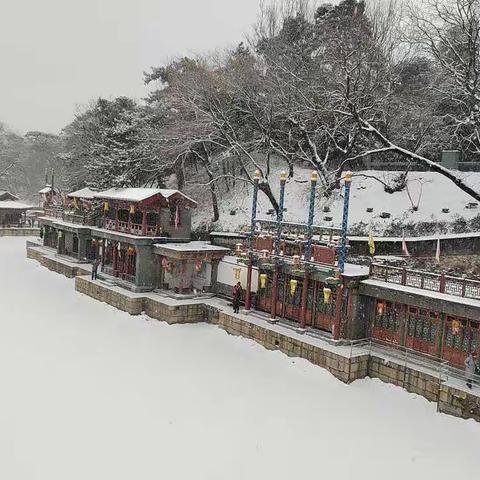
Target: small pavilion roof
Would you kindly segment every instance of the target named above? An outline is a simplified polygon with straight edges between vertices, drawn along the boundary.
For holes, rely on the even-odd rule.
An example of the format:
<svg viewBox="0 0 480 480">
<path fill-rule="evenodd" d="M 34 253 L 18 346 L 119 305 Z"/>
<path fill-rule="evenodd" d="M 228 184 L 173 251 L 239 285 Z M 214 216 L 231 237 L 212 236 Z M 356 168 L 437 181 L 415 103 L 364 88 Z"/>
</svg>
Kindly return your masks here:
<svg viewBox="0 0 480 480">
<path fill-rule="evenodd" d="M 46 194 L 56 190 L 49 185 L 47 185 L 38 192 L 40 194 Z"/>
<path fill-rule="evenodd" d="M 111 189 L 95 193 L 94 198 L 134 202 L 141 202 L 149 199 L 154 196 L 159 195 L 163 197 L 168 202 L 171 197 L 181 197 L 189 202 L 194 208 L 198 203 L 178 190 L 172 189 L 144 188 L 121 188 L 117 189 L 113 188 Z"/>
<path fill-rule="evenodd" d="M 67 195 L 68 198 L 77 198 L 86 199 L 90 200 L 95 198 L 95 197 L 98 192 L 87 187 L 82 189 L 72 192 L 68 194 Z"/>
</svg>

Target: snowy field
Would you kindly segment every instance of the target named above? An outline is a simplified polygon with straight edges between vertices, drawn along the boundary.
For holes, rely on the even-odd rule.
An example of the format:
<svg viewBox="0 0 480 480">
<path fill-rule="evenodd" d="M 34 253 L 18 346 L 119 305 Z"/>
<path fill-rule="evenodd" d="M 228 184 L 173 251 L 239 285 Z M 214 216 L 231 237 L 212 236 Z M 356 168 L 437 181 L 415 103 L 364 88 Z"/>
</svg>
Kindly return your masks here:
<svg viewBox="0 0 480 480">
<path fill-rule="evenodd" d="M 450 223 L 460 216 L 468 220 L 480 214 L 480 207 L 472 209 L 466 208 L 467 204 L 475 200 L 459 189 L 449 180 L 436 172 L 410 172 L 408 176 L 408 189 L 392 194 L 385 193 L 383 185 L 372 176 L 390 185 L 400 172 L 378 171 L 357 171 L 352 183 L 349 221 L 351 228 L 363 221 L 367 231 L 371 229 L 375 234 L 381 234 L 394 221 L 405 223 L 432 222 L 445 222 Z M 222 193 L 219 197 L 220 220 L 213 226 L 215 230 L 233 231 L 249 223 L 251 208 L 251 186 L 240 182 L 234 191 Z M 285 214 L 285 221 L 307 222 L 310 187 L 309 181 L 311 169 L 296 167 L 294 178 L 287 180 L 285 206 L 287 210 Z M 343 196 L 337 193 L 329 199 L 317 198 L 315 223 L 340 227 L 343 207 Z M 211 220 L 211 212 L 209 192 L 204 187 L 191 190 L 190 194 L 199 201 L 199 208 L 193 212 L 194 226 L 206 224 Z M 458 175 L 465 179 L 469 185 L 480 191 L 480 173 L 470 172 L 466 173 L 458 172 Z M 265 195 L 260 192 L 258 218 L 268 218 L 267 213 L 271 206 Z M 279 190 L 278 180 L 282 167 L 276 166 L 270 176 L 276 198 Z M 391 213 L 391 218 L 385 220 L 379 216 L 383 212 Z M 332 222 L 323 221 L 325 215 L 332 217 Z M 325 206 L 330 208 L 330 213 L 322 213 Z M 417 211 L 412 211 L 412 204 L 419 207 Z M 442 208 L 449 208 L 449 213 L 443 213 Z M 366 212 L 367 208 L 373 208 L 373 213 Z M 236 210 L 235 215 L 230 215 L 231 210 Z"/>
<path fill-rule="evenodd" d="M 0 329 L 0 478 L 11 480 L 40 480 L 263 479 L 323 478 L 341 480 L 475 478 L 480 470 L 480 424 L 436 413 L 435 405 L 397 388 L 372 380 L 358 381 L 347 387 L 322 369 L 275 352 L 268 352 L 251 341 L 230 336 L 216 327 L 206 325 L 172 326 L 128 315 L 74 292 L 72 281 L 40 267 L 35 261 L 25 259 L 24 239 L 0 238 L 2 273 L 0 277 L 1 306 Z"/>
</svg>

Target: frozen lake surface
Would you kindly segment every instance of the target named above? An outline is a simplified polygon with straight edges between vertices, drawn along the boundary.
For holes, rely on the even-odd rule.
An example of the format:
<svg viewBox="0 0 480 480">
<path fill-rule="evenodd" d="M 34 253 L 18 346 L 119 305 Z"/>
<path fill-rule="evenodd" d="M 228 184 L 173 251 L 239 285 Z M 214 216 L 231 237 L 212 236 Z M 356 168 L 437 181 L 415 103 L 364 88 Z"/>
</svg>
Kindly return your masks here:
<svg viewBox="0 0 480 480">
<path fill-rule="evenodd" d="M 0 478 L 8 480 L 159 480 L 209 480 L 322 478 L 339 480 L 475 478 L 480 470 L 480 424 L 436 413 L 435 404 L 377 380 L 363 380 L 346 387 L 327 372 L 300 359 L 291 359 L 278 352 L 269 352 L 251 341 L 227 335 L 224 331 L 209 325 L 173 326 L 128 315 L 73 291 L 73 281 L 51 272 L 25 257 L 25 239 L 0 238 Z"/>
</svg>

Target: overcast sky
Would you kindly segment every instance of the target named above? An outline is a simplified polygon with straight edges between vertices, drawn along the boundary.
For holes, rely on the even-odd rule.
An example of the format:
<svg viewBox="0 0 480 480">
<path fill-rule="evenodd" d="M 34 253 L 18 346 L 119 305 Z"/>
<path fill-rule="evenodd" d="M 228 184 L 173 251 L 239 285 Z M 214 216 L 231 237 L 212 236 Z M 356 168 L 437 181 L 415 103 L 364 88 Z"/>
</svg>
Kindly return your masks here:
<svg viewBox="0 0 480 480">
<path fill-rule="evenodd" d="M 142 72 L 177 55 L 203 52 L 235 44 L 243 39 L 242 35 L 256 21 L 260 0 L 0 0 L 0 119 L 22 134 L 29 130 L 41 130 L 55 133 L 72 120 L 76 107 L 100 96 L 108 97 L 122 95 L 140 98 L 145 94 L 142 77 Z"/>
</svg>

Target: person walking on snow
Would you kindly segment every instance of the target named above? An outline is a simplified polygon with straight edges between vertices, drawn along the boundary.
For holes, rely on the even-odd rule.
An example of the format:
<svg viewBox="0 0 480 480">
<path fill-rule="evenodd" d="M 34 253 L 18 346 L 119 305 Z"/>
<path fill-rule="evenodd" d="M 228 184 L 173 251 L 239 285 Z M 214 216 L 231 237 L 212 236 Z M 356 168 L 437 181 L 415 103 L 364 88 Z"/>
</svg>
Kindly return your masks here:
<svg viewBox="0 0 480 480">
<path fill-rule="evenodd" d="M 97 275 L 98 267 L 100 262 L 99 259 L 95 259 L 92 264 L 92 273 L 91 278 L 92 280 L 96 280 L 97 279 Z"/>
<path fill-rule="evenodd" d="M 241 283 L 239 281 L 233 288 L 232 292 L 233 302 L 233 309 L 234 313 L 239 313 L 240 302 L 242 291 Z"/>
<path fill-rule="evenodd" d="M 467 379 L 467 387 L 472 390 L 472 386 L 473 378 L 475 374 L 477 365 L 476 364 L 476 352 L 471 352 L 467 357 L 464 362 L 465 367 L 465 371 Z"/>
</svg>

